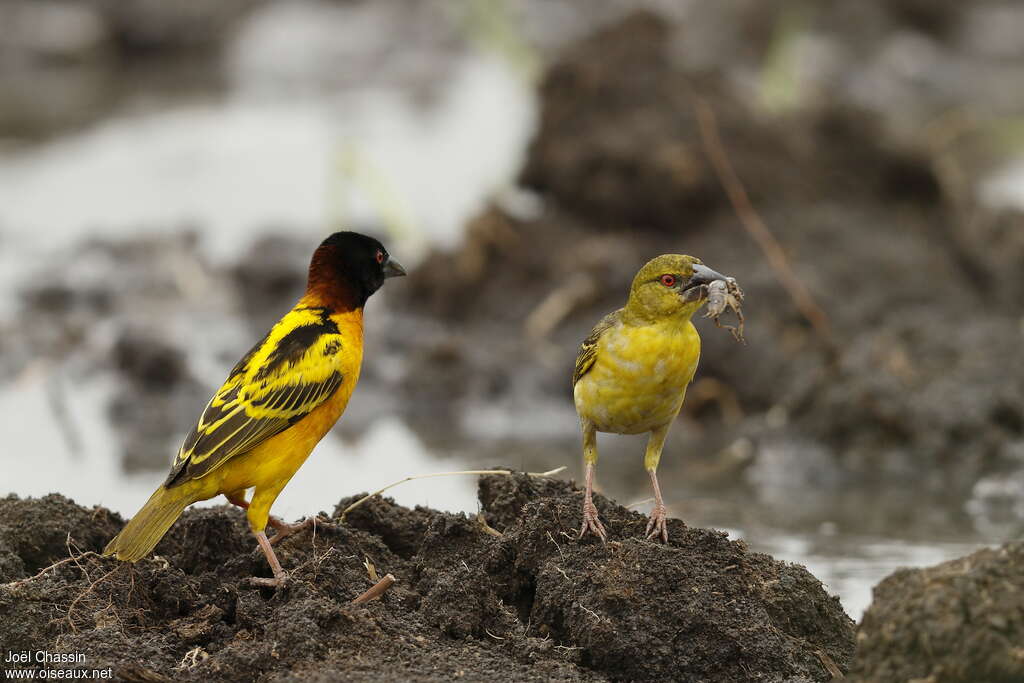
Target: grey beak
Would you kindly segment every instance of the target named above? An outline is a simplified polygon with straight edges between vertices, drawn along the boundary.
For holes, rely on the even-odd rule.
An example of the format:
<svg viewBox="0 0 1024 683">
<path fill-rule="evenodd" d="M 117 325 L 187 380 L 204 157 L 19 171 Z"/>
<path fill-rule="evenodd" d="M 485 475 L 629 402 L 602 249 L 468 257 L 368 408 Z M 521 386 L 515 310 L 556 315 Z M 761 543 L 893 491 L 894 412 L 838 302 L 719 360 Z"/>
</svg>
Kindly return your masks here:
<svg viewBox="0 0 1024 683">
<path fill-rule="evenodd" d="M 716 280 L 726 280 L 727 277 L 701 264 L 693 264 L 693 274 L 684 287 L 684 291 L 688 289 L 702 285 L 707 285 Z"/>
<path fill-rule="evenodd" d="M 384 273 L 385 279 L 393 277 L 405 276 L 407 273 L 404 267 L 396 260 L 389 257 L 384 267 Z"/>
</svg>

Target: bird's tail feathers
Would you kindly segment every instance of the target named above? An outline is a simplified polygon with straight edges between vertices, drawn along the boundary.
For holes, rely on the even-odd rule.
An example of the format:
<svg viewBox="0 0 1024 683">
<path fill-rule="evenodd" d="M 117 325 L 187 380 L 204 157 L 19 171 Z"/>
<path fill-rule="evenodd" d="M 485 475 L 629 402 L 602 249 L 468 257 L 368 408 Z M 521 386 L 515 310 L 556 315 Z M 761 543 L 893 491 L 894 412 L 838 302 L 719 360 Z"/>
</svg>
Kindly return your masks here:
<svg viewBox="0 0 1024 683">
<path fill-rule="evenodd" d="M 185 507 L 195 501 L 180 487 L 169 489 L 160 486 L 143 507 L 107 545 L 103 554 L 107 556 L 114 556 L 121 560 L 134 562 L 148 555 L 182 513 Z"/>
</svg>

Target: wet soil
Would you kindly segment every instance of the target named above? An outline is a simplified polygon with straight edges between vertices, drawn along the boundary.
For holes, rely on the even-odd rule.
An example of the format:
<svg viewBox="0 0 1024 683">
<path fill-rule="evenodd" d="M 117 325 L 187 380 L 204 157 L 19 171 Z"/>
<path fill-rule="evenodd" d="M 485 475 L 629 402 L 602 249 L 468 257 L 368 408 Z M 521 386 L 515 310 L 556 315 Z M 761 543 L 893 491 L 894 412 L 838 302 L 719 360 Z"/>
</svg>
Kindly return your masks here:
<svg viewBox="0 0 1024 683">
<path fill-rule="evenodd" d="M 351 512 L 343 526 L 320 527 L 284 540 L 277 553 L 293 579 L 280 591 L 247 587 L 246 577 L 269 574 L 238 511 L 227 507 L 188 510 L 157 548 L 154 556 L 132 566 L 88 553 L 28 581 L 38 570 L 75 552 L 98 551 L 122 524 L 119 517 L 101 508 L 86 510 L 59 496 L 22 500 L 12 496 L 0 501 L 0 581 L 0 612 L 0 640 L 6 649 L 84 653 L 87 668 L 113 667 L 121 680 L 581 680 L 826 681 L 850 666 L 854 647 L 853 625 L 840 606 L 804 568 L 754 553 L 719 532 L 670 522 L 671 544 L 666 547 L 642 539 L 646 519 L 599 496 L 597 504 L 610 534 L 610 543 L 576 539 L 582 495 L 567 482 L 516 477 L 484 477 L 479 484 L 483 517 L 500 535 L 489 534 L 477 519 L 375 499 Z M 380 574 L 393 573 L 398 582 L 380 599 L 360 607 L 349 603 L 369 586 L 367 558 Z"/>
<path fill-rule="evenodd" d="M 993 549 L 985 549 L 965 557 L 928 568 L 899 570 L 875 587 L 873 604 L 865 614 L 858 633 L 858 654 L 851 681 L 932 681 L 936 683 L 966 683 L 970 681 L 1010 682 L 1024 680 L 1024 592 L 1021 587 L 1024 576 L 1024 544 L 1018 541 Z"/>
</svg>

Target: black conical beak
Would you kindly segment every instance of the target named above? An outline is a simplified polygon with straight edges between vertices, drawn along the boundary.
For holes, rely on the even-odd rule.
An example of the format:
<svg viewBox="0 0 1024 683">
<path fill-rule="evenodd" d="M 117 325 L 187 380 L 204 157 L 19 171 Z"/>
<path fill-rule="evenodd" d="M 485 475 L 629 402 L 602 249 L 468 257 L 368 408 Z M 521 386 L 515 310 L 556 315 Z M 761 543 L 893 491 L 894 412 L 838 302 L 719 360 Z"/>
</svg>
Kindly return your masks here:
<svg viewBox="0 0 1024 683">
<path fill-rule="evenodd" d="M 403 276 L 407 275 L 405 268 L 396 260 L 389 257 L 384 266 L 384 273 L 385 279 L 393 277 Z"/>
<path fill-rule="evenodd" d="M 727 277 L 701 264 L 693 264 L 693 274 L 684 287 L 684 291 L 701 285 L 707 285 L 716 280 L 727 280 Z"/>
<path fill-rule="evenodd" d="M 680 293 L 684 301 L 689 302 L 699 301 L 707 297 L 708 293 L 707 285 L 716 280 L 727 280 L 725 276 L 701 264 L 693 264 L 693 274 L 683 287 Z"/>
</svg>

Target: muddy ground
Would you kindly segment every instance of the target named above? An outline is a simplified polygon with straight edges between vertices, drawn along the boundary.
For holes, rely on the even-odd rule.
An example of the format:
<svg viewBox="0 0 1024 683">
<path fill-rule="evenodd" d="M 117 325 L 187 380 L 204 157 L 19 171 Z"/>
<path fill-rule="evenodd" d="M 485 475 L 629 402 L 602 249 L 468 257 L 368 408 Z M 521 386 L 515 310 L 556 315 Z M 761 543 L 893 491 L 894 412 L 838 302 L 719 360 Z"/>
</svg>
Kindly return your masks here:
<svg viewBox="0 0 1024 683">
<path fill-rule="evenodd" d="M 123 525 L 120 517 L 102 508 L 85 509 L 60 496 L 21 500 L 13 496 L 0 501 L 0 637 L 4 649 L 85 653 L 87 668 L 113 667 L 122 680 L 577 680 L 826 681 L 850 666 L 854 647 L 853 625 L 840 606 L 804 568 L 750 552 L 721 532 L 671 522 L 669 547 L 642 540 L 646 518 L 601 498 L 596 501 L 610 534 L 610 544 L 576 540 L 581 494 L 567 482 L 516 477 L 482 477 L 479 492 L 482 515 L 499 535 L 489 534 L 477 519 L 423 508 L 407 509 L 378 498 L 353 511 L 343 525 L 289 537 L 277 550 L 293 581 L 281 591 L 247 587 L 246 577 L 269 574 L 264 559 L 257 554 L 241 513 L 227 506 L 187 511 L 149 558 L 132 566 L 89 553 L 35 578 L 24 580 L 73 552 L 97 551 Z M 382 598 L 362 607 L 349 604 L 370 585 L 365 560 L 398 580 Z M 353 499 L 339 501 L 335 516 Z"/>
<path fill-rule="evenodd" d="M 858 632 L 858 653 L 851 680 L 856 681 L 933 681 L 937 683 L 967 683 L 973 681 L 1011 682 L 1024 680 L 1024 591 L 1021 587 L 1024 576 L 1024 544 L 1017 540 L 995 549 L 985 549 L 968 556 L 929 568 L 900 570 L 875 587 L 873 605 L 864 616 Z"/>
</svg>

